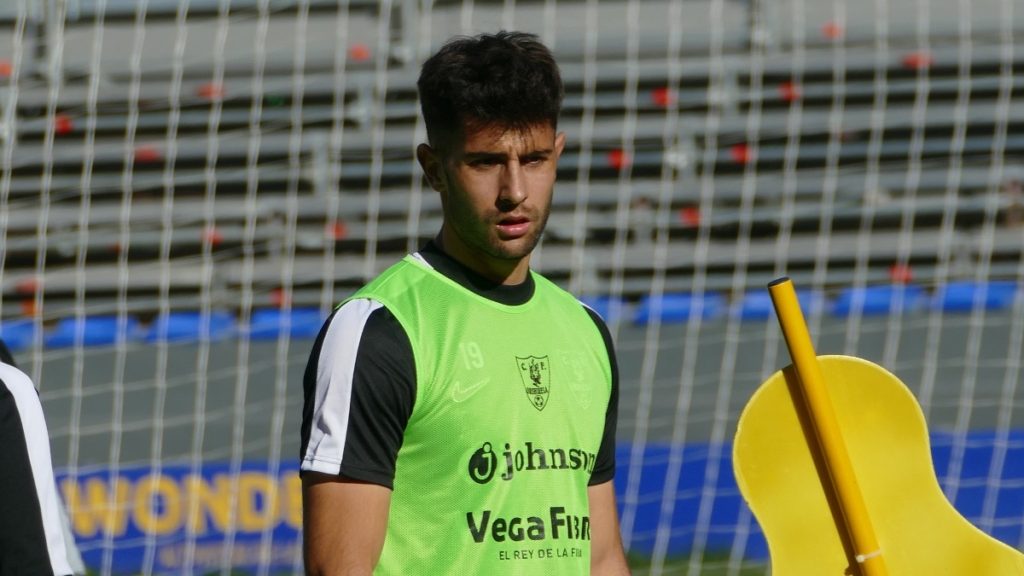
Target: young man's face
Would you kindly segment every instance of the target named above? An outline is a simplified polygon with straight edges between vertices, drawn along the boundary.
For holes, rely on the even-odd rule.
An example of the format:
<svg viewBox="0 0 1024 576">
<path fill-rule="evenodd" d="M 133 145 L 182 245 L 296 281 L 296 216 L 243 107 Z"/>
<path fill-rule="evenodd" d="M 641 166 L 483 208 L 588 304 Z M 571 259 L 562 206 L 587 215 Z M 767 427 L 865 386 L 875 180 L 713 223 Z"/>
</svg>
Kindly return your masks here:
<svg viewBox="0 0 1024 576">
<path fill-rule="evenodd" d="M 557 134 L 551 125 L 545 123 L 531 126 L 527 131 L 507 130 L 499 126 L 467 128 L 461 141 L 457 141 L 444 154 L 423 145 L 417 153 L 431 184 L 441 195 L 444 217 L 441 239 L 445 252 L 485 277 L 507 283 L 517 283 L 523 280 L 529 265 L 529 256 L 541 237 L 549 214 L 558 159 L 564 147 L 565 134 Z"/>
</svg>

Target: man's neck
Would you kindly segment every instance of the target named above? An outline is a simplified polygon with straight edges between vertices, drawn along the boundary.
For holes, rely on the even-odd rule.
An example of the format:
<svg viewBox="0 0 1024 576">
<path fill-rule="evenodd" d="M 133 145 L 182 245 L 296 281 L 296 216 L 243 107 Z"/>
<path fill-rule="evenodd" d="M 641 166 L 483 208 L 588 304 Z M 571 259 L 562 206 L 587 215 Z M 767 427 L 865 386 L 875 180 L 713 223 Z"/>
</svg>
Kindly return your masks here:
<svg viewBox="0 0 1024 576">
<path fill-rule="evenodd" d="M 532 275 L 527 275 L 523 283 L 512 285 L 508 285 L 494 282 L 480 275 L 443 251 L 435 241 L 430 241 L 419 250 L 418 255 L 438 272 L 460 285 L 478 295 L 505 305 L 515 306 L 527 303 L 532 298 L 535 288 L 535 283 Z"/>
<path fill-rule="evenodd" d="M 438 248 L 451 258 L 480 276 L 496 284 L 507 285 L 515 285 L 522 284 L 528 278 L 530 254 L 517 261 L 503 261 L 497 264 L 484 261 L 473 257 L 472 252 L 465 250 L 460 250 L 458 242 L 445 242 L 444 229 L 435 237 L 434 241 Z"/>
</svg>

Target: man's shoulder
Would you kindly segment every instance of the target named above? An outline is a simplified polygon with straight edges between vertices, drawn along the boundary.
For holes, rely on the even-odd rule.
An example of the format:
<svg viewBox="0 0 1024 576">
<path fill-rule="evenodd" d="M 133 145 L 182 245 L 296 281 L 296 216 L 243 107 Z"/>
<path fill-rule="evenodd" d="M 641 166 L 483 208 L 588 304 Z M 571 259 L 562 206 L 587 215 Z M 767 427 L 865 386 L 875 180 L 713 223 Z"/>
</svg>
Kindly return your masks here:
<svg viewBox="0 0 1024 576">
<path fill-rule="evenodd" d="M 431 267 L 416 253 L 407 255 L 389 266 L 364 285 L 354 294 L 348 300 L 371 297 L 376 294 L 405 290 L 415 285 L 417 279 L 429 274 Z"/>
<path fill-rule="evenodd" d="M 570 305 L 574 305 L 585 311 L 600 324 L 603 324 L 603 320 L 588 306 L 574 294 L 565 289 L 536 271 L 531 272 L 537 287 L 537 293 L 542 294 L 546 297 L 559 299 Z"/>
<path fill-rule="evenodd" d="M 539 272 L 532 269 L 530 273 L 537 289 L 537 294 L 542 294 L 547 297 L 555 297 L 565 299 L 577 300 L 576 296 Z"/>
<path fill-rule="evenodd" d="M 0 382 L 13 394 L 28 392 L 35 394 L 36 390 L 30 378 L 18 368 L 0 361 Z"/>
<path fill-rule="evenodd" d="M 325 323 L 323 330 L 334 337 L 350 338 L 358 335 L 358 339 L 366 339 L 373 340 L 381 338 L 390 339 L 397 333 L 404 334 L 405 330 L 392 308 L 371 294 L 361 294 L 357 293 L 340 303 Z"/>
</svg>

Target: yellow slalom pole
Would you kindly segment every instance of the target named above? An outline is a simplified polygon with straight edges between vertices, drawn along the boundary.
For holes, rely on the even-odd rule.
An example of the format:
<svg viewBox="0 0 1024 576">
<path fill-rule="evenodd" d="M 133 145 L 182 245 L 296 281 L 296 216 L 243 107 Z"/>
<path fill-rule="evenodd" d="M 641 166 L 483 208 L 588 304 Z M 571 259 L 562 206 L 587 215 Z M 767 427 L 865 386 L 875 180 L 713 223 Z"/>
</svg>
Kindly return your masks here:
<svg viewBox="0 0 1024 576">
<path fill-rule="evenodd" d="M 784 277 L 770 283 L 768 287 L 799 382 L 821 454 L 824 458 L 834 493 L 839 504 L 841 515 L 840 523 L 854 548 L 855 558 L 863 576 L 888 576 L 888 571 L 865 505 L 825 384 L 823 376 L 791 279 Z"/>
</svg>

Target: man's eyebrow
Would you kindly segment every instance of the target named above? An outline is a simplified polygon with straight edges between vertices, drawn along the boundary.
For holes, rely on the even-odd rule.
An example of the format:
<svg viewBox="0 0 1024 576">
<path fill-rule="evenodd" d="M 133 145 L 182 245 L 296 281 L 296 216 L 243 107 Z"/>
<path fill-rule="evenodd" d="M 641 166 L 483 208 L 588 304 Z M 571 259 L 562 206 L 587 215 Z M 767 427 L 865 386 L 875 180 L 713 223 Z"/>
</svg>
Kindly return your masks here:
<svg viewBox="0 0 1024 576">
<path fill-rule="evenodd" d="M 498 159 L 507 157 L 507 153 L 503 152 L 472 151 L 468 151 L 463 153 L 463 158 L 467 160 L 490 159 Z"/>
<path fill-rule="evenodd" d="M 500 159 L 507 158 L 508 154 L 504 152 L 472 151 L 467 151 L 463 153 L 463 158 L 467 160 L 492 159 Z M 553 153 L 553 148 L 545 148 L 543 149 L 530 150 L 519 155 L 523 157 L 548 156 Z"/>
<path fill-rule="evenodd" d="M 553 148 L 545 148 L 543 149 L 538 149 L 526 152 L 520 156 L 547 156 L 553 153 Z"/>
</svg>

